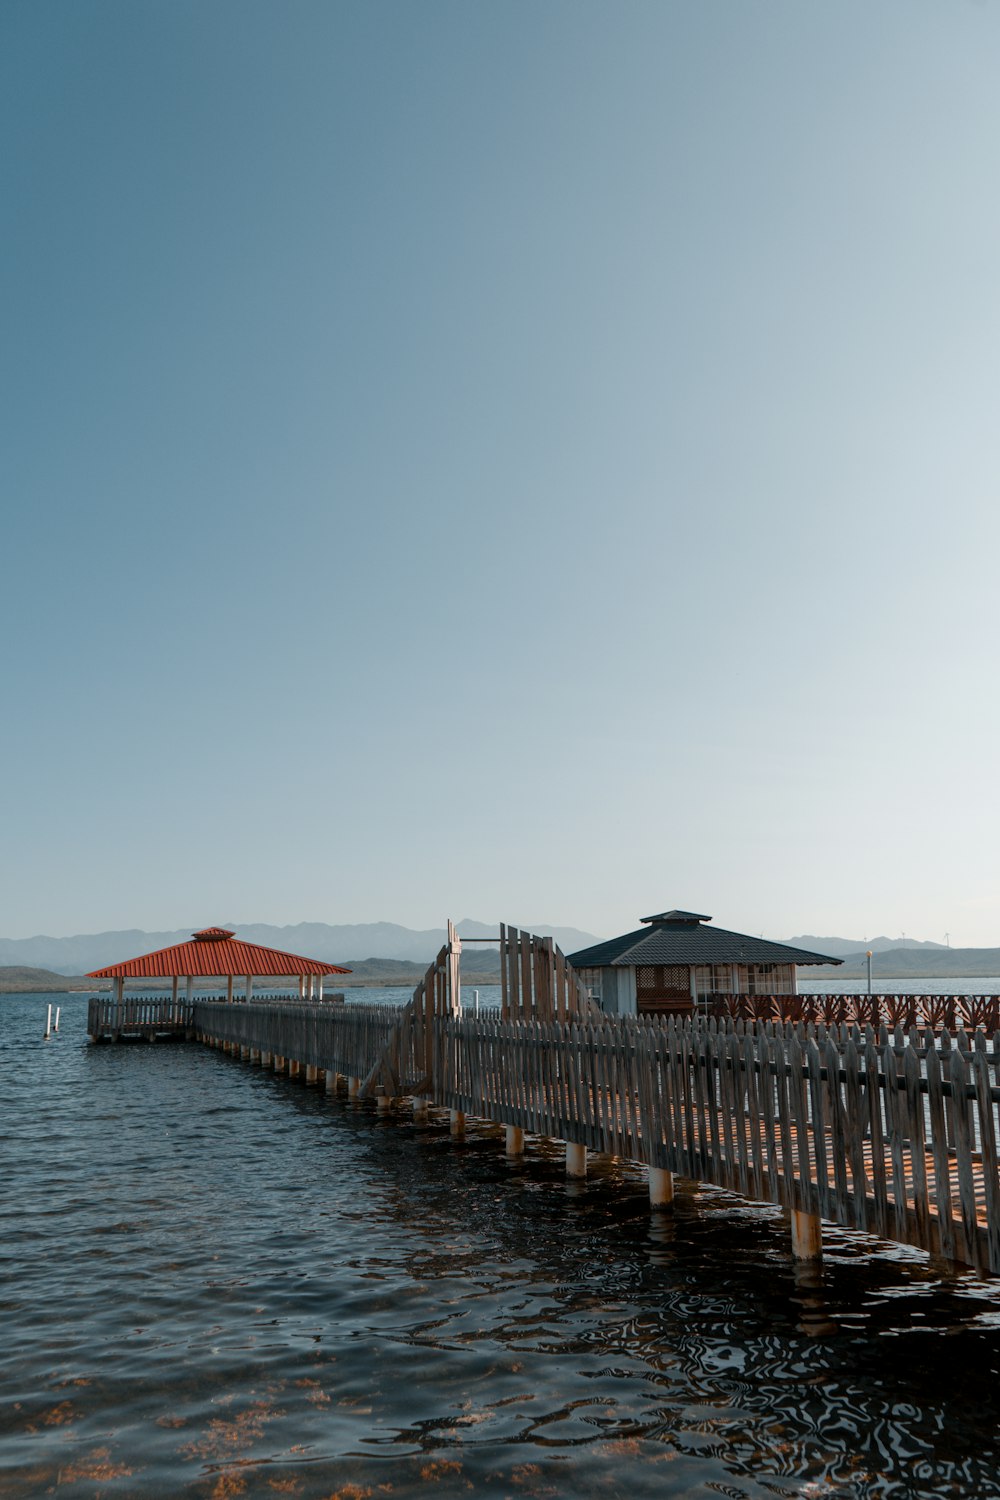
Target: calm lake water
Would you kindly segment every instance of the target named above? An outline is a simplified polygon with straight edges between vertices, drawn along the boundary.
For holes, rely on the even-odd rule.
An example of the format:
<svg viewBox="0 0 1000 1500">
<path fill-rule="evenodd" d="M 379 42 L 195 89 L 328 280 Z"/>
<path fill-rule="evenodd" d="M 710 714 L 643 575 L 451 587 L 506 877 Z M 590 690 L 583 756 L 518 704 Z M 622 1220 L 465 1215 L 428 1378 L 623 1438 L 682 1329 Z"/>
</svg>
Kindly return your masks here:
<svg viewBox="0 0 1000 1500">
<path fill-rule="evenodd" d="M 405 1114 L 396 1122 L 192 1044 L 87 1046 L 84 997 L 52 997 L 64 1008 L 59 1036 L 42 1041 L 47 996 L 0 998 L 0 1496 L 299 1496 L 306 1500 L 470 1496 L 732 1497 L 1000 1497 L 1000 1288 L 858 1236 L 831 1231 L 821 1285 L 796 1278 L 781 1213 L 683 1183 L 674 1216 L 652 1220 L 640 1173 L 617 1165 L 596 1166 L 585 1184 L 566 1184 L 560 1149 L 532 1142 L 523 1165 L 505 1162 L 499 1130 L 471 1125 L 464 1142 L 452 1140 L 444 1117 L 418 1127 Z"/>
</svg>

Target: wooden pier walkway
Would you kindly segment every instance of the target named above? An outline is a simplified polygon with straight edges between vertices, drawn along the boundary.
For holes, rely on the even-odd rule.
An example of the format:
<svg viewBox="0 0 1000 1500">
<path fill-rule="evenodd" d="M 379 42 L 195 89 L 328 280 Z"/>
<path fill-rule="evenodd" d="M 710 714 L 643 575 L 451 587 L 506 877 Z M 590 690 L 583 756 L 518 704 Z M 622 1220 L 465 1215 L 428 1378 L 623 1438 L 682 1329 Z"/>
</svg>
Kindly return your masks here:
<svg viewBox="0 0 1000 1500">
<path fill-rule="evenodd" d="M 588 1148 L 648 1166 L 653 1201 L 670 1202 L 674 1173 L 791 1210 L 795 1252 L 817 1255 L 822 1219 L 1000 1274 L 1000 1036 L 979 1026 L 965 1028 L 960 1010 L 946 1012 L 959 1027 L 933 1026 L 911 1003 L 943 997 L 887 997 L 912 1024 L 879 1020 L 873 997 L 834 997 L 865 1001 L 864 1020 L 772 1019 L 724 1014 L 683 1018 L 616 1018 L 599 1012 L 552 941 L 502 928 L 504 979 L 501 1012 L 472 1016 L 461 1011 L 457 938 L 452 934 L 408 1006 L 199 1001 L 168 1024 L 229 1053 L 334 1088 L 345 1078 L 353 1096 L 376 1096 L 382 1109 L 406 1095 L 448 1109 L 458 1130 L 470 1114 L 507 1127 L 508 1151 L 522 1150 L 524 1132 L 564 1140 L 570 1170 L 583 1171 Z M 95 1037 L 114 1029 L 113 1001 L 92 1001 L 89 1029 Z M 807 996 L 774 999 L 773 1013 Z M 946 997 L 962 1003 L 991 997 Z"/>
</svg>

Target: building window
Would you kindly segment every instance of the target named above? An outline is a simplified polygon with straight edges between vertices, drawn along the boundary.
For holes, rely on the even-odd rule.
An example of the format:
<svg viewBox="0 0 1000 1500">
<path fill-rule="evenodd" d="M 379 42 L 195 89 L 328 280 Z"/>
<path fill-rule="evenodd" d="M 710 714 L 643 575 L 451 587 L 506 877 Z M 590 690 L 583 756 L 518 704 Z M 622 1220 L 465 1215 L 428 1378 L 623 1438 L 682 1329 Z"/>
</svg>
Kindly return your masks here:
<svg viewBox="0 0 1000 1500">
<path fill-rule="evenodd" d="M 747 994 L 754 995 L 787 994 L 793 992 L 792 977 L 793 971 L 791 965 L 775 965 L 753 965 L 747 967 Z"/>
<path fill-rule="evenodd" d="M 598 968 L 582 968 L 577 971 L 581 986 L 597 1003 L 601 1004 L 602 994 L 602 970 Z"/>
<path fill-rule="evenodd" d="M 711 996 L 731 993 L 733 986 L 731 965 L 698 965 L 695 970 L 695 983 L 698 999 L 706 999 Z"/>
</svg>

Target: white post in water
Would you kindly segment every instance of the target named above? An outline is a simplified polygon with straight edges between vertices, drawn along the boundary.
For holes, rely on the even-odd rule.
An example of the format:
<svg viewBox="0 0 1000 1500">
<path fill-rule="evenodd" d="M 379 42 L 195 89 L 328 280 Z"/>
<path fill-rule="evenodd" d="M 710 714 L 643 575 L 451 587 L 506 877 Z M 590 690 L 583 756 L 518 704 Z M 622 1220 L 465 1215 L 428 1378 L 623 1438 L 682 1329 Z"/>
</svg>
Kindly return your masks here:
<svg viewBox="0 0 1000 1500">
<path fill-rule="evenodd" d="M 52 1005 L 48 1003 L 46 1024 L 44 1038 L 46 1040 L 50 1039 L 51 1029 Z"/>
<path fill-rule="evenodd" d="M 57 1006 L 55 1013 L 54 1026 L 53 1028 L 55 1032 L 59 1032 L 59 1024 L 61 1011 L 61 1007 Z"/>
</svg>

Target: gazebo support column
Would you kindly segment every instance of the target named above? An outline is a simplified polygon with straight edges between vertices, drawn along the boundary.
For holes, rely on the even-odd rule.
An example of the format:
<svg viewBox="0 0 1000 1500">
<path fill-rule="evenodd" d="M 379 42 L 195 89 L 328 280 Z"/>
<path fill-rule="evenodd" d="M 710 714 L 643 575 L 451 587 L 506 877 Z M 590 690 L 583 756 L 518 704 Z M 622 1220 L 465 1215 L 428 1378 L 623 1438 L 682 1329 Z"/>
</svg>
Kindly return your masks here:
<svg viewBox="0 0 1000 1500">
<path fill-rule="evenodd" d="M 227 976 L 227 992 L 226 997 L 227 1003 L 231 1005 L 233 1001 L 233 977 L 231 974 Z"/>
<path fill-rule="evenodd" d="M 317 1000 L 322 1003 L 323 995 L 323 989 L 324 975 L 319 975 L 317 982 Z"/>
<path fill-rule="evenodd" d="M 172 1004 L 171 1019 L 176 1024 L 178 1017 L 178 976 L 172 976 Z"/>
<path fill-rule="evenodd" d="M 249 1004 L 252 1002 L 253 992 L 253 976 L 248 974 L 246 977 L 246 1003 Z"/>
</svg>

